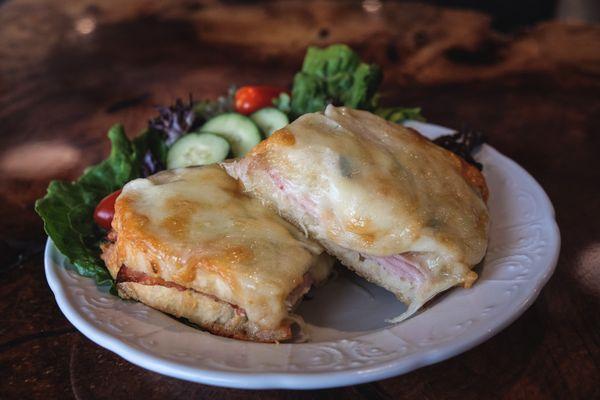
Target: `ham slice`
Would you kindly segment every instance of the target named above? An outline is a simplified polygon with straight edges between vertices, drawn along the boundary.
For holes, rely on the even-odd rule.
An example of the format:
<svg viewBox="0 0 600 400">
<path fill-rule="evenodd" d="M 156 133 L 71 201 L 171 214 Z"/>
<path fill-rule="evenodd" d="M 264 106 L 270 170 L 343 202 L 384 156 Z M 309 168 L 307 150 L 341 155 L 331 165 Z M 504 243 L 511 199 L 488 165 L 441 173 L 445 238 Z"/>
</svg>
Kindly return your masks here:
<svg viewBox="0 0 600 400">
<path fill-rule="evenodd" d="M 366 260 L 370 260 L 378 264 L 392 273 L 405 280 L 415 284 L 423 283 L 427 277 L 420 265 L 408 256 L 402 254 L 398 254 L 384 257 L 380 257 L 361 253 L 360 255 Z M 314 218 L 318 217 L 317 208 L 317 204 L 307 196 L 297 195 L 300 191 L 293 189 L 293 184 L 289 181 L 282 177 L 274 169 L 269 169 L 268 174 L 277 188 L 283 193 L 290 202 Z"/>
<path fill-rule="evenodd" d="M 405 280 L 417 284 L 423 283 L 427 277 L 421 266 L 416 262 L 410 259 L 408 256 L 400 254 L 384 257 L 379 257 L 360 253 L 364 259 L 375 262 L 385 269 Z"/>
<path fill-rule="evenodd" d="M 293 185 L 290 181 L 281 177 L 275 170 L 271 169 L 267 172 L 275 185 L 286 197 L 293 205 L 301 209 L 314 218 L 318 217 L 316 202 L 306 195 L 297 195 L 302 192 L 299 190 L 294 190 Z"/>
</svg>

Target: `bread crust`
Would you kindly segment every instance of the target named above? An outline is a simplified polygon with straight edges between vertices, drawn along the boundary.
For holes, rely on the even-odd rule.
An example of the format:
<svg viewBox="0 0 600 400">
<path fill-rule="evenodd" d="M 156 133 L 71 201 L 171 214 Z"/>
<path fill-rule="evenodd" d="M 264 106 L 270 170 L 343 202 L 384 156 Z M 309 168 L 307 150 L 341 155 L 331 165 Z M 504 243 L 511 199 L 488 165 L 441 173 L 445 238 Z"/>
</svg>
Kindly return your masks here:
<svg viewBox="0 0 600 400">
<path fill-rule="evenodd" d="M 274 343 L 291 339 L 292 335 L 290 322 L 284 323 L 279 329 L 253 331 L 248 320 L 243 311 L 227 303 L 197 292 L 192 289 L 179 290 L 173 287 L 158 285 L 147 285 L 136 282 L 122 282 L 117 284 L 119 296 L 123 298 L 139 301 L 153 308 L 179 318 L 184 318 L 206 330 L 216 335 L 249 341 Z"/>
</svg>

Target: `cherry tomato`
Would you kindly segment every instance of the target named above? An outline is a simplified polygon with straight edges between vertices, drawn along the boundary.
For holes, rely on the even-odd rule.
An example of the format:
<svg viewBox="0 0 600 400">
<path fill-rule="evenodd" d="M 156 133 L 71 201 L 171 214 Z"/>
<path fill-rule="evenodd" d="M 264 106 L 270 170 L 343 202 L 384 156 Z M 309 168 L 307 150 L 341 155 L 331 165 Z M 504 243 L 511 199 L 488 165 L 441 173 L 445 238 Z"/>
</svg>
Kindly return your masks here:
<svg viewBox="0 0 600 400">
<path fill-rule="evenodd" d="M 113 219 L 115 211 L 115 202 L 122 190 L 120 189 L 105 197 L 99 202 L 95 209 L 93 216 L 94 220 L 98 226 L 107 230 L 111 230 L 111 223 Z"/>
<path fill-rule="evenodd" d="M 283 92 L 288 92 L 286 89 L 272 86 L 243 86 L 236 91 L 235 98 L 235 108 L 237 112 L 246 115 L 250 114 L 262 108 L 272 106 L 273 99 Z"/>
</svg>

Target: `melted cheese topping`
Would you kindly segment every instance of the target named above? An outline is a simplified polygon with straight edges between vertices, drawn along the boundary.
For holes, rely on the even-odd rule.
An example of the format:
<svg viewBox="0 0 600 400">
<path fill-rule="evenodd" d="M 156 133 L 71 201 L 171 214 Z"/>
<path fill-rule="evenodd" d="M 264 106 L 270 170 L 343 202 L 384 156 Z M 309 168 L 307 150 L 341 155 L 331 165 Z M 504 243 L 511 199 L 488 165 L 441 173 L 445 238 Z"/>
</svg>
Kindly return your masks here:
<svg viewBox="0 0 600 400">
<path fill-rule="evenodd" d="M 331 262 L 323 263 L 320 246 L 306 238 L 301 232 L 255 200 L 242 194 L 238 183 L 217 166 L 168 170 L 147 178 L 134 180 L 126 185 L 116 203 L 113 227 L 117 234 L 117 254 L 120 263 L 165 280 L 212 295 L 243 308 L 251 321 L 262 327 L 276 327 L 287 314 L 285 299 L 292 290 L 303 282 L 303 277 L 318 260 L 319 268 L 316 279 L 322 279 L 324 265 L 329 269 Z"/>
<path fill-rule="evenodd" d="M 452 261 L 461 271 L 481 261 L 487 247 L 488 211 L 476 181 L 464 175 L 464 166 L 458 157 L 434 144 L 413 130 L 386 121 L 368 112 L 329 106 L 324 113 L 306 114 L 273 135 L 254 149 L 246 158 L 232 166 L 226 166 L 229 172 L 243 180 L 247 188 L 268 202 L 281 205 L 292 199 L 300 211 L 281 210 L 286 214 L 303 216 L 292 218 L 307 225 L 317 239 L 332 242 L 339 246 L 366 254 L 381 257 L 410 252 L 434 253 L 436 257 Z M 275 182 L 281 193 L 274 193 L 271 182 Z"/>
</svg>

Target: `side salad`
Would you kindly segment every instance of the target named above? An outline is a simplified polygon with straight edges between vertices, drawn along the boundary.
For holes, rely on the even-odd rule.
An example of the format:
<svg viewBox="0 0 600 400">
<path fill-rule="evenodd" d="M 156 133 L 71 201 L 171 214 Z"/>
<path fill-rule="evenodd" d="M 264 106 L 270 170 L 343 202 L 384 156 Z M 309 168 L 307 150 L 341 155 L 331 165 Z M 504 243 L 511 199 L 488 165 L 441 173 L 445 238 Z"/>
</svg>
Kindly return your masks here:
<svg viewBox="0 0 600 400">
<path fill-rule="evenodd" d="M 377 65 L 364 63 L 353 50 L 344 44 L 337 44 L 324 48 L 309 47 L 300 70 L 295 75 L 291 89 L 269 86 L 253 86 L 233 87 L 224 95 L 213 101 L 177 100 L 171 107 L 158 107 L 158 115 L 149 121 L 147 128 L 131 141 L 127 137 L 121 124 L 114 125 L 107 133 L 112 146 L 108 158 L 96 165 L 87 168 L 81 177 L 72 182 L 52 181 L 45 196 L 36 202 L 35 209 L 44 222 L 44 229 L 56 246 L 69 260 L 79 274 L 92 278 L 100 285 L 114 289 L 112 279 L 100 257 L 100 245 L 108 232 L 114 211 L 114 203 L 123 185 L 134 179 L 148 176 L 165 169 L 216 163 L 232 157 L 241 157 L 262 140 L 301 115 L 322 110 L 329 104 L 340 105 L 371 111 L 391 121 L 400 123 L 408 119 L 423 120 L 419 108 L 391 107 L 379 107 L 378 89 L 382 79 L 381 69 Z M 480 135 L 470 136 L 467 144 L 460 135 L 440 142 L 442 146 L 469 154 L 473 147 L 480 144 Z"/>
</svg>

